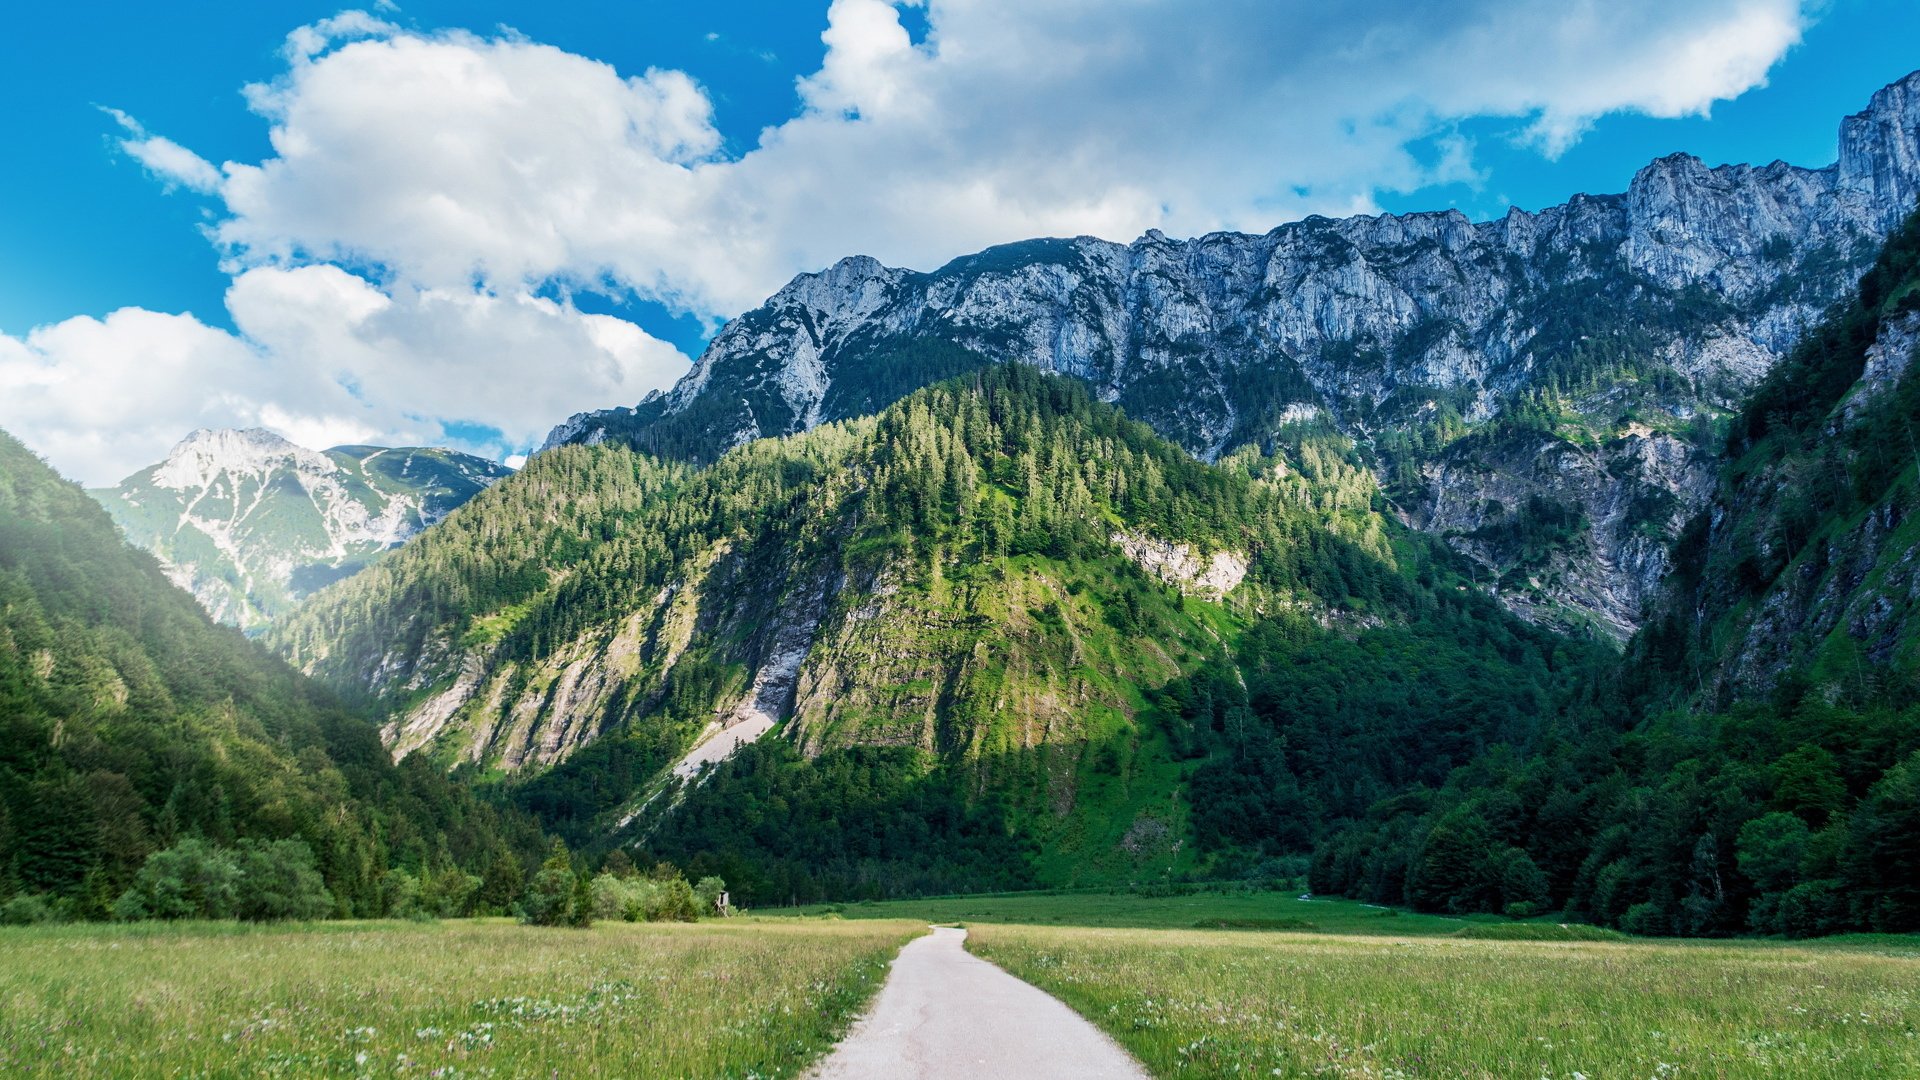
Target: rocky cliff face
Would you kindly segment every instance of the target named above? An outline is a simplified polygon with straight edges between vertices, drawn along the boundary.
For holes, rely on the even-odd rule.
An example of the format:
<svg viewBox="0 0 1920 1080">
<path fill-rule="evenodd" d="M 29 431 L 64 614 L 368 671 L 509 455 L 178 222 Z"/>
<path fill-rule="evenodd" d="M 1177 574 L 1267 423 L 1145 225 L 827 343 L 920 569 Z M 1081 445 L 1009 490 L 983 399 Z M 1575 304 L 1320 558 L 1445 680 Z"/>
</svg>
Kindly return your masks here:
<svg viewBox="0 0 1920 1080">
<path fill-rule="evenodd" d="M 1791 674 L 1827 696 L 1872 700 L 1888 680 L 1909 681 L 1920 668 L 1920 523 L 1913 511 L 1920 467 L 1913 422 L 1920 413 L 1920 383 L 1911 376 L 1920 352 L 1920 214 L 1895 231 L 1846 303 L 1837 305 L 1765 379 L 1732 422 L 1705 512 L 1687 531 L 1657 619 L 1634 645 L 1639 659 L 1669 670 L 1673 684 L 1711 705 L 1768 694 Z"/>
<path fill-rule="evenodd" d="M 173 582 L 192 593 L 217 620 L 257 630 L 313 590 L 356 572 L 378 553 L 397 546 L 511 471 L 485 459 L 441 449 L 344 446 L 321 452 L 299 447 L 267 430 L 197 430 L 176 446 L 165 461 L 132 475 L 116 487 L 91 492 L 115 518 L 131 542 L 158 555 Z"/>
<path fill-rule="evenodd" d="M 1329 425 L 1355 438 L 1413 524 L 1438 531 L 1485 566 L 1490 583 L 1516 610 L 1552 623 L 1590 623 L 1617 637 L 1631 632 L 1669 563 L 1668 544 L 1710 487 L 1703 422 L 1728 412 L 1850 283 L 1920 194 L 1920 72 L 1875 94 L 1867 110 L 1842 122 L 1839 161 L 1827 167 L 1707 165 L 1682 153 L 1650 163 L 1622 195 L 1576 196 L 1566 204 L 1476 224 L 1457 212 L 1306 219 L 1258 236 L 1225 233 L 1178 241 L 1153 232 L 1127 246 L 1089 238 L 1037 240 L 997 247 L 924 274 L 853 257 L 796 281 L 722 330 L 679 385 L 632 408 L 577 415 L 553 431 L 548 445 L 612 440 L 700 461 L 754 437 L 789 433 L 873 409 L 912 387 L 985 362 L 1011 359 L 1079 377 L 1194 453 L 1211 458 L 1244 444 L 1271 444 L 1304 425 Z M 1529 506 L 1574 525 L 1554 551 L 1530 552 L 1512 516 Z"/>
</svg>

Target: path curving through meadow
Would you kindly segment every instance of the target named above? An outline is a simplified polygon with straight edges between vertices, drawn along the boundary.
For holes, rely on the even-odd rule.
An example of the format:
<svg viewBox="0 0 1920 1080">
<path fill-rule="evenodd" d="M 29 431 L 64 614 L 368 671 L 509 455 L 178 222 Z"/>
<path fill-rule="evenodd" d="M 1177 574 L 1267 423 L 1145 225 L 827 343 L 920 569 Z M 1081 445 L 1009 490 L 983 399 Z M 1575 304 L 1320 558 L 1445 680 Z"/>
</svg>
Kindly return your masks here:
<svg viewBox="0 0 1920 1080">
<path fill-rule="evenodd" d="M 1117 1043 L 1052 996 L 965 951 L 963 929 L 939 927 L 903 947 L 875 1003 L 825 1060 L 807 1074 L 808 1080 L 976 1080 L 998 1077 L 1045 1077 L 1054 1080 L 1147 1080 L 1148 1073 Z"/>
</svg>

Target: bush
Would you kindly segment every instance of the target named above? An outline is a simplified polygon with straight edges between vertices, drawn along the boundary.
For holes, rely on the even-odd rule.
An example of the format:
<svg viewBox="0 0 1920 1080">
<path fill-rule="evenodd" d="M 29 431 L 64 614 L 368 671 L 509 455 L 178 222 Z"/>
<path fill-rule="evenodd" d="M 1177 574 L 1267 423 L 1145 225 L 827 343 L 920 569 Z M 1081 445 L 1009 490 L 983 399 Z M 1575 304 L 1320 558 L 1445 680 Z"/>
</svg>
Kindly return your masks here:
<svg viewBox="0 0 1920 1080">
<path fill-rule="evenodd" d="M 676 921 L 695 922 L 701 914 L 692 888 L 683 877 L 676 876 L 667 880 L 654 882 L 655 887 L 649 899 L 645 917 L 649 921 Z"/>
<path fill-rule="evenodd" d="M 1809 937 L 1830 934 L 1845 928 L 1848 918 L 1847 900 L 1838 882 L 1822 880 L 1801 883 L 1780 897 L 1777 912 L 1777 930 L 1790 937 Z"/>
<path fill-rule="evenodd" d="M 113 904 L 114 917 L 125 920 L 153 918 L 170 920 L 191 918 L 222 919 L 234 917 L 238 903 L 241 869 L 233 854 L 200 838 L 188 838 L 173 847 L 150 855 L 137 873 L 134 882 Z"/>
<path fill-rule="evenodd" d="M 642 883 L 623 879 L 613 874 L 603 872 L 592 879 L 590 887 L 592 914 L 595 919 L 635 921 L 643 910 L 643 905 L 634 904 L 634 886 Z"/>
<path fill-rule="evenodd" d="M 585 929 L 591 927 L 593 916 L 592 897 L 589 879 L 583 874 L 576 874 L 569 901 L 565 924 L 570 927 Z"/>
<path fill-rule="evenodd" d="M 424 904 L 420 879 L 403 869 L 393 869 L 381 876 L 380 883 L 381 912 L 388 918 L 422 921 L 431 918 L 432 914 Z"/>
<path fill-rule="evenodd" d="M 56 912 L 42 896 L 31 894 L 20 894 L 0 905 L 0 925 L 17 926 L 31 925 L 56 921 Z"/>
<path fill-rule="evenodd" d="M 452 865 L 440 871 L 422 874 L 421 884 L 421 904 L 428 914 L 442 918 L 459 918 L 473 914 L 483 883 L 482 877 L 467 873 Z"/>
<path fill-rule="evenodd" d="M 333 912 L 335 904 L 334 898 L 325 886 L 310 848 L 301 840 L 260 841 L 248 839 L 240 842 L 236 856 L 239 872 L 234 913 L 240 918 L 257 921 L 320 919 Z"/>
<path fill-rule="evenodd" d="M 719 905 L 720 898 L 727 892 L 724 880 L 716 876 L 707 876 L 699 880 L 693 887 L 693 892 L 697 909 L 701 916 L 711 916 L 721 913 Z"/>
<path fill-rule="evenodd" d="M 238 918 L 259 921 L 324 918 L 336 911 L 335 899 L 324 884 L 311 849 L 302 840 L 241 840 L 236 849 L 225 849 L 199 838 L 190 838 L 148 857 L 131 884 L 112 905 L 112 915 L 121 920 L 202 918 L 215 919 Z"/>
<path fill-rule="evenodd" d="M 556 840 L 547 859 L 535 875 L 522 902 L 523 921 L 531 925 L 550 926 L 586 926 L 591 923 L 593 896 L 589 883 L 574 871 L 571 857 L 562 841 Z"/>
<path fill-rule="evenodd" d="M 1643 902 L 1630 906 L 1620 919 L 1620 927 L 1628 933 L 1643 936 L 1670 936 L 1673 931 L 1672 919 L 1659 905 L 1651 902 Z"/>
</svg>

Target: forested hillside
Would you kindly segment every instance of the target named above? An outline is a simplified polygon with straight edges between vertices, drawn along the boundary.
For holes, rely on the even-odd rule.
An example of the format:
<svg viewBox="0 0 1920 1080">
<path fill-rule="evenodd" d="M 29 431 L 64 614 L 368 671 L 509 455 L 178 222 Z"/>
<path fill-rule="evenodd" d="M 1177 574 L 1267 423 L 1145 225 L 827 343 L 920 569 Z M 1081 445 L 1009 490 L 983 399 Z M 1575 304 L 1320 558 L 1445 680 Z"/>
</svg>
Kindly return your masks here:
<svg viewBox="0 0 1920 1080">
<path fill-rule="evenodd" d="M 726 877 L 750 900 L 975 888 L 1028 882 L 1123 881 L 1232 869 L 1189 841 L 1191 830 L 1235 829 L 1252 740 L 1243 711 L 1174 691 L 1200 670 L 1233 672 L 1232 643 L 1248 631 L 1282 651 L 1300 694 L 1347 702 L 1310 739 L 1341 771 L 1301 797 L 1346 812 L 1503 741 L 1525 743 L 1602 651 L 1524 626 L 1470 587 L 1456 556 L 1390 522 L 1373 481 L 1340 439 L 1308 435 L 1278 452 L 1204 464 L 1093 397 L 1081 382 L 1003 365 L 916 393 L 878 415 L 738 448 L 700 472 L 604 446 L 550 450 L 382 565 L 320 596 L 271 637 L 308 671 L 385 693 L 399 749 L 501 768 L 517 801 L 583 843 L 625 842 Z M 701 782 L 669 785 L 667 770 L 703 736 L 784 727 Z M 1434 723 L 1417 703 L 1447 703 Z"/>
<path fill-rule="evenodd" d="M 1680 546 L 1682 570 L 1625 657 L 1521 623 L 1494 603 L 1464 558 L 1395 522 L 1357 447 L 1313 422 L 1288 427 L 1270 448 L 1203 463 L 1096 398 L 1080 381 L 997 365 L 914 393 L 877 414 L 736 447 L 705 467 L 665 463 L 616 445 L 552 449 L 376 569 L 321 595 L 272 639 L 312 673 L 381 695 L 398 751 L 489 769 L 502 795 L 589 849 L 619 847 L 727 878 L 747 903 L 1068 884 L 1309 875 L 1315 889 L 1432 910 L 1555 913 L 1645 933 L 1819 932 L 1920 926 L 1920 699 L 1912 691 L 1916 383 L 1905 375 L 1920 337 L 1920 226 L 1907 225 L 1861 281 L 1729 422 L 1718 488 Z M 1556 551 L 1574 525 L 1554 505 L 1529 503 L 1509 519 L 1502 549 Z"/>
<path fill-rule="evenodd" d="M 185 842 L 227 847 L 257 841 L 298 840 L 310 851 L 333 912 L 384 914 L 403 877 L 415 889 L 423 877 L 460 881 L 465 903 L 504 905 L 516 895 L 523 860 L 540 851 L 540 833 L 520 815 L 497 811 L 423 761 L 393 765 L 371 724 L 233 630 L 215 626 L 191 597 L 168 582 L 154 558 L 125 544 L 105 510 L 9 436 L 0 433 L 0 896 L 27 895 L 75 917 L 104 917 L 153 854 Z M 276 856 L 294 848 L 246 847 L 246 855 Z"/>
<path fill-rule="evenodd" d="M 1848 929 L 1920 929 L 1920 693 L 1916 693 L 1920 539 L 1913 514 L 1920 491 L 1914 424 L 1920 416 L 1920 382 L 1910 371 L 1920 339 L 1920 216 L 1896 233 L 1855 293 L 1769 376 L 1731 425 L 1718 492 L 1710 508 L 1688 531 L 1662 613 L 1631 646 L 1608 706 L 1570 715 L 1536 754 L 1496 751 L 1438 784 L 1372 806 L 1364 822 L 1321 845 L 1313 867 L 1315 888 L 1438 910 L 1553 910 L 1642 933 L 1776 932 L 1801 935 Z"/>
</svg>

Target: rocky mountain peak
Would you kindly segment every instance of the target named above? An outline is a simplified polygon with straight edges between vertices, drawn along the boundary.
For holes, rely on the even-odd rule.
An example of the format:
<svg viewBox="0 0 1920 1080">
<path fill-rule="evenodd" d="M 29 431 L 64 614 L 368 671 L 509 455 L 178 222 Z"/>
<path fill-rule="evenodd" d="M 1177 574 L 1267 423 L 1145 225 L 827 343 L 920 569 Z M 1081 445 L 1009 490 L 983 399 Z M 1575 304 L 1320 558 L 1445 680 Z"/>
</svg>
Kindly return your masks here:
<svg viewBox="0 0 1920 1080">
<path fill-rule="evenodd" d="M 116 487 L 92 492 L 115 518 L 130 541 L 158 555 L 172 580 L 194 594 L 215 618 L 256 629 L 313 590 L 350 573 L 439 519 L 511 470 L 483 459 L 442 449 L 350 446 L 321 451 L 302 447 L 267 429 L 198 429 L 179 442 L 163 461 L 133 474 Z"/>
<path fill-rule="evenodd" d="M 258 475 L 280 466 L 328 472 L 335 466 L 324 454 L 298 446 L 272 431 L 262 428 L 242 429 L 197 429 L 176 444 L 152 474 L 152 482 L 158 486 L 182 491 L 209 487 L 221 473 Z"/>
<path fill-rule="evenodd" d="M 1843 119 L 1840 130 L 1839 185 L 1872 200 L 1890 216 L 1883 227 L 1892 228 L 1920 199 L 1920 70 L 1874 93 L 1866 110 Z"/>
</svg>

